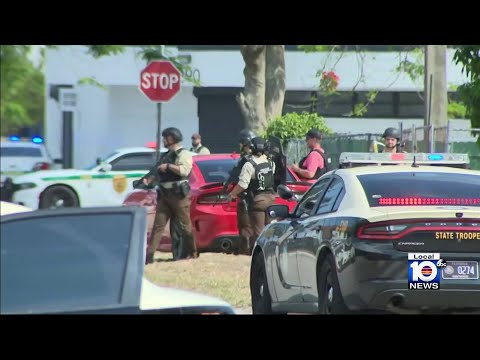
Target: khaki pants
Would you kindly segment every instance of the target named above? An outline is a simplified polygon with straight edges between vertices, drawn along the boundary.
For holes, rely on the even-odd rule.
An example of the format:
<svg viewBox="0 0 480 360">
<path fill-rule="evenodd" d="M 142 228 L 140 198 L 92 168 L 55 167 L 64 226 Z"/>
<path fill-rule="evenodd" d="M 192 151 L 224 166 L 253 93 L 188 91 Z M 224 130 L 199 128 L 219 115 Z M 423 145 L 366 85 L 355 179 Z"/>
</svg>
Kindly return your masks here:
<svg viewBox="0 0 480 360">
<path fill-rule="evenodd" d="M 191 219 L 190 218 L 191 194 L 190 192 L 184 199 L 163 190 L 161 196 L 157 204 L 156 214 L 152 232 L 152 240 L 148 249 L 148 255 L 153 255 L 158 246 L 168 220 L 174 221 L 178 225 L 178 229 L 181 233 L 182 240 L 179 245 L 177 243 L 175 235 L 172 235 L 172 249 L 175 259 L 179 259 L 198 256 L 195 241 L 193 236 Z"/>
<path fill-rule="evenodd" d="M 239 249 L 239 253 L 244 254 L 251 255 L 254 245 L 259 235 L 265 226 L 273 220 L 266 212 L 268 207 L 274 204 L 275 198 L 273 194 L 264 193 L 256 195 L 248 207 L 248 213 L 243 202 L 239 201 L 237 205 L 237 221 L 240 238 L 241 240 Z"/>
<path fill-rule="evenodd" d="M 239 232 L 240 240 L 238 249 L 238 253 L 241 254 L 250 255 L 250 239 L 253 234 L 252 227 L 251 227 L 249 215 L 245 207 L 244 201 L 239 200 L 237 203 L 237 227 Z"/>
</svg>

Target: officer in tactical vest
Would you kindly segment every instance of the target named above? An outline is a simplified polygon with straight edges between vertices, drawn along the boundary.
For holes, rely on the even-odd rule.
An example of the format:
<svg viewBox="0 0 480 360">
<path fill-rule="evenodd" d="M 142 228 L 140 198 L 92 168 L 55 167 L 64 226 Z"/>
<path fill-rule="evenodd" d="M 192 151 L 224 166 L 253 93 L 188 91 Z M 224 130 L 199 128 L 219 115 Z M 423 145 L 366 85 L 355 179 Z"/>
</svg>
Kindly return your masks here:
<svg viewBox="0 0 480 360">
<path fill-rule="evenodd" d="M 205 146 L 201 143 L 201 135 L 197 133 L 193 133 L 191 138 L 192 142 L 192 146 L 190 149 L 191 152 L 194 152 L 201 155 L 206 155 L 210 154 L 210 150 Z"/>
<path fill-rule="evenodd" d="M 293 171 L 300 177 L 300 179 L 305 181 L 317 179 L 330 170 L 329 167 L 331 160 L 324 150 L 321 146 L 322 134 L 318 129 L 313 128 L 307 132 L 306 137 L 307 146 L 310 150 L 309 154 L 301 160 L 298 165 L 294 164 L 291 166 Z"/>
<path fill-rule="evenodd" d="M 234 168 L 230 172 L 228 180 L 225 182 L 224 191 L 225 192 L 230 184 L 237 184 L 239 180 L 239 176 L 244 165 L 247 161 L 251 159 L 251 142 L 252 138 L 256 137 L 256 134 L 250 130 L 244 129 L 239 134 L 238 140 L 239 144 L 241 157 Z M 234 251 L 235 254 L 248 254 L 248 240 L 252 232 L 249 218 L 247 210 L 245 197 L 244 197 L 237 202 L 237 227 L 239 232 L 240 240 L 239 248 Z"/>
<path fill-rule="evenodd" d="M 388 127 L 384 132 L 382 136 L 384 138 L 384 142 L 385 146 L 384 150 L 379 152 L 394 153 L 398 153 L 403 151 L 400 150 L 401 146 L 402 148 L 400 131 L 397 129 L 392 127 Z"/>
<path fill-rule="evenodd" d="M 250 255 L 254 244 L 260 233 L 266 225 L 270 223 L 272 219 L 266 212 L 267 208 L 275 203 L 274 191 L 274 181 L 275 165 L 273 161 L 267 158 L 265 154 L 267 143 L 262 137 L 253 137 L 250 142 L 251 157 L 247 158 L 241 169 L 238 182 L 229 195 L 230 201 L 245 193 L 248 215 L 249 227 L 249 231 L 243 236 L 242 253 Z"/>
<path fill-rule="evenodd" d="M 152 233 L 152 240 L 148 248 L 146 262 L 147 264 L 153 262 L 153 257 L 160 241 L 166 225 L 169 220 L 178 222 L 182 235 L 183 241 L 178 245 L 172 236 L 172 251 L 175 259 L 186 259 L 198 257 L 196 246 L 192 231 L 192 226 L 190 217 L 191 193 L 188 178 L 193 166 L 192 155 L 189 151 L 182 147 L 181 142 L 184 139 L 181 133 L 177 128 L 171 127 L 163 130 L 162 134 L 164 147 L 168 149 L 168 152 L 163 153 L 156 165 L 143 179 L 144 184 L 147 185 L 156 180 L 158 182 L 160 194 L 157 205 L 156 213 Z"/>
</svg>

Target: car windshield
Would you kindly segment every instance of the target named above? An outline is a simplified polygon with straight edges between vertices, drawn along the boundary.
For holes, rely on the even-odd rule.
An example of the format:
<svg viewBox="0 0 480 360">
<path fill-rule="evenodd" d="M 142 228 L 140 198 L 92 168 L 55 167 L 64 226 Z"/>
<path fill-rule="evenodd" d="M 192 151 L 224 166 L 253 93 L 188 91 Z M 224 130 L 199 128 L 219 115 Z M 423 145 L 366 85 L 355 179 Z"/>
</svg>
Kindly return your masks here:
<svg viewBox="0 0 480 360">
<path fill-rule="evenodd" d="M 213 182 L 223 182 L 227 180 L 229 176 L 229 173 L 236 164 L 238 160 L 236 159 L 213 159 L 211 160 L 205 160 L 196 162 L 204 178 L 206 183 Z"/>
<path fill-rule="evenodd" d="M 397 173 L 393 172 L 389 173 L 361 175 L 357 176 L 364 190 L 371 207 L 380 206 L 403 206 L 408 205 L 412 206 L 435 205 L 454 205 L 475 206 L 480 207 L 480 176 L 472 174 L 466 174 L 435 172 L 406 172 Z"/>
<path fill-rule="evenodd" d="M 2 146 L 0 149 L 0 155 L 3 157 L 42 157 L 42 154 L 40 148 L 34 147 L 6 147 Z"/>
<path fill-rule="evenodd" d="M 108 306 L 120 303 L 128 258 L 133 218 L 129 213 L 105 213 L 73 215 L 62 215 L 26 219 L 2 223 L 1 232 L 2 239 L 1 248 L 1 312 L 26 312 L 65 311 L 83 308 Z"/>
<path fill-rule="evenodd" d="M 106 160 L 115 155 L 119 153 L 117 152 L 113 152 L 103 157 L 101 157 L 101 163 L 106 162 Z M 98 166 L 97 162 L 95 161 L 94 163 L 84 168 L 84 170 L 91 170 L 97 166 Z"/>
</svg>

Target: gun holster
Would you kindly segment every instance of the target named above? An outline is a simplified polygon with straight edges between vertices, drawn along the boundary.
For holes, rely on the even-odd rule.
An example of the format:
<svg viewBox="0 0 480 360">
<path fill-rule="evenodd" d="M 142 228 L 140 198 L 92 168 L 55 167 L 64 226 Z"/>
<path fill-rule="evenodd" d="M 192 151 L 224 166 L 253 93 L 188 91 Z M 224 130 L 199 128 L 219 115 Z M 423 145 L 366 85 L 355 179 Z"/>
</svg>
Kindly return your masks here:
<svg viewBox="0 0 480 360">
<path fill-rule="evenodd" d="M 185 181 L 178 184 L 179 183 L 174 183 L 172 189 L 173 194 L 180 197 L 181 198 L 185 198 L 189 193 L 191 189 L 189 183 Z"/>
</svg>

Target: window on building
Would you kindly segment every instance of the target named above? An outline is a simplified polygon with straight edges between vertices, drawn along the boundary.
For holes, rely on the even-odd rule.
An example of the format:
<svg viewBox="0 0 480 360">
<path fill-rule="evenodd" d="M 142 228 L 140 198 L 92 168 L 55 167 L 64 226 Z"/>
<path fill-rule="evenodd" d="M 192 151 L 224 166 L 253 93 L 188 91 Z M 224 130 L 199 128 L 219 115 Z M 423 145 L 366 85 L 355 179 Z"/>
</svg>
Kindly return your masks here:
<svg viewBox="0 0 480 360">
<path fill-rule="evenodd" d="M 400 92 L 399 95 L 398 113 L 398 117 L 403 118 L 424 118 L 424 106 L 423 93 L 413 92 Z"/>
</svg>

